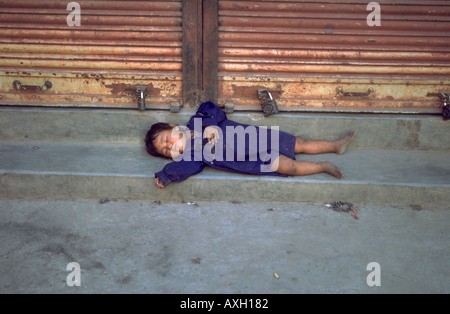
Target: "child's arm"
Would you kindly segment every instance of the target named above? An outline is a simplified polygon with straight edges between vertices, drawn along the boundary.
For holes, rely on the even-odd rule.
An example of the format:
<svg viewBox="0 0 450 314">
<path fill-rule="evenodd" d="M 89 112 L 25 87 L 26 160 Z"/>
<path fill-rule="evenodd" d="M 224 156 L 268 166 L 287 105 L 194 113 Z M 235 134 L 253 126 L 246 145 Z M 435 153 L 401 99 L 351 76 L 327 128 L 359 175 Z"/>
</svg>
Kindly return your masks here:
<svg viewBox="0 0 450 314">
<path fill-rule="evenodd" d="M 163 170 L 155 174 L 155 185 L 159 188 L 163 188 L 167 187 L 171 183 L 176 183 L 181 182 L 194 175 L 200 173 L 204 169 L 205 165 L 200 161 L 180 161 L 178 162 L 173 162 L 166 165 Z"/>
</svg>

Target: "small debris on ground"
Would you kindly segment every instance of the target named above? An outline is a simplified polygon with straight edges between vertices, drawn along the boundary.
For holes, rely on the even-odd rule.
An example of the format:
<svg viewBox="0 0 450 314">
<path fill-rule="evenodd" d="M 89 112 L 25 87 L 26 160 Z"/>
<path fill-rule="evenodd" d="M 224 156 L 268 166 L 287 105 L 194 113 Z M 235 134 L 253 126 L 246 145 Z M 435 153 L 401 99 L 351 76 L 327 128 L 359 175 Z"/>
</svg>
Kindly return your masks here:
<svg viewBox="0 0 450 314">
<path fill-rule="evenodd" d="M 199 256 L 198 258 L 192 259 L 191 260 L 192 263 L 195 264 L 201 264 L 201 259 Z"/>
<path fill-rule="evenodd" d="M 334 211 L 338 212 L 351 213 L 351 216 L 356 220 L 360 219 L 356 216 L 359 214 L 359 209 L 356 207 L 351 203 L 347 202 L 343 202 L 339 201 L 340 202 L 334 202 L 329 204 L 325 204 L 326 207 L 330 208 Z"/>
<path fill-rule="evenodd" d="M 276 279 L 279 279 L 280 277 L 278 273 L 275 273 L 273 274 Z"/>
</svg>

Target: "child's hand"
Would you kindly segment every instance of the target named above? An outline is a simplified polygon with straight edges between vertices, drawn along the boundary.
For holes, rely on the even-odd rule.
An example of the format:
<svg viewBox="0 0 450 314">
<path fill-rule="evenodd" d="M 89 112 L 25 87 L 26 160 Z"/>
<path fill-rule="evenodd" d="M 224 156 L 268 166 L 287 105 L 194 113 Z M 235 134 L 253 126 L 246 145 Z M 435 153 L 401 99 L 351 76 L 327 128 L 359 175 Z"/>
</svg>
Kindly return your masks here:
<svg viewBox="0 0 450 314">
<path fill-rule="evenodd" d="M 157 177 L 156 177 L 154 181 L 156 186 L 160 189 L 166 188 L 165 187 L 162 183 L 160 179 Z"/>
<path fill-rule="evenodd" d="M 220 137 L 219 138 L 219 133 L 216 127 L 210 126 L 205 128 L 203 138 L 204 138 L 208 139 L 208 142 L 214 144 L 215 144 L 219 141 Z"/>
</svg>

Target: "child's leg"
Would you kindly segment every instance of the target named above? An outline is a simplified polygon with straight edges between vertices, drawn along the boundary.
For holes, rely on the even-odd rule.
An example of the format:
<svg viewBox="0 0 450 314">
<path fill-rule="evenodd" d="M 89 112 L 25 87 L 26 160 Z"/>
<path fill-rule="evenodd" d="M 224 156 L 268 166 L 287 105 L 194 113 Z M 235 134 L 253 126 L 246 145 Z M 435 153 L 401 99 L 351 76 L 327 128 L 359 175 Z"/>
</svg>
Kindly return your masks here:
<svg viewBox="0 0 450 314">
<path fill-rule="evenodd" d="M 328 162 L 319 162 L 299 161 L 291 159 L 281 154 L 280 156 L 273 164 L 274 171 L 278 173 L 286 175 L 299 176 L 303 176 L 316 174 L 321 173 L 327 173 L 341 179 L 343 178 L 343 172 L 339 168 L 332 164 Z"/>
<path fill-rule="evenodd" d="M 297 154 L 301 153 L 308 154 L 318 154 L 333 153 L 341 155 L 345 153 L 348 145 L 356 134 L 356 132 L 353 132 L 341 138 L 336 141 L 323 141 L 309 140 L 305 140 L 300 137 L 296 137 L 295 153 Z"/>
</svg>

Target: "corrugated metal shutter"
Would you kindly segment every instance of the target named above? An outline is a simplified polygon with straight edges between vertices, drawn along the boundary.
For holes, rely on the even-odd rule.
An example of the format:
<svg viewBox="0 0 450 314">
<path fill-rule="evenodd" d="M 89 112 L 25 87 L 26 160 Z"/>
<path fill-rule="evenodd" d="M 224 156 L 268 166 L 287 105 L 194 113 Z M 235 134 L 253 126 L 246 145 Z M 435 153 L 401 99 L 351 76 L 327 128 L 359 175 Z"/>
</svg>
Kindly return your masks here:
<svg viewBox="0 0 450 314">
<path fill-rule="evenodd" d="M 367 8 L 370 1 L 352 0 L 272 0 L 253 1 L 239 0 L 233 1 L 219 0 L 219 104 L 234 103 L 236 108 L 257 109 L 260 103 L 256 96 L 256 89 L 265 87 L 273 91 L 281 110 L 340 111 L 437 112 L 442 110 L 437 94 L 443 90 L 450 90 L 450 0 L 416 0 L 379 0 L 381 11 L 381 26 L 370 27 L 367 22 L 368 15 L 374 12 Z"/>
<path fill-rule="evenodd" d="M 148 93 L 147 102 L 150 106 L 165 107 L 172 102 L 180 102 L 182 97 L 182 7 L 181 0 L 157 1 L 111 1 L 101 0 L 91 1 L 83 0 L 77 1 L 81 8 L 81 26 L 68 26 L 67 17 L 72 11 L 67 9 L 68 1 L 44 0 L 0 0 L 0 104 L 11 105 L 73 106 L 80 107 L 137 108 L 136 86 L 141 85 L 147 86 Z M 52 87 L 44 91 L 37 88 L 30 87 L 25 90 L 18 90 L 17 86 L 44 86 L 46 81 L 52 82 Z M 21 85 L 16 85 L 14 81 L 19 81 Z"/>
</svg>

